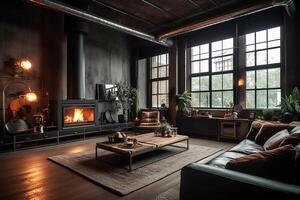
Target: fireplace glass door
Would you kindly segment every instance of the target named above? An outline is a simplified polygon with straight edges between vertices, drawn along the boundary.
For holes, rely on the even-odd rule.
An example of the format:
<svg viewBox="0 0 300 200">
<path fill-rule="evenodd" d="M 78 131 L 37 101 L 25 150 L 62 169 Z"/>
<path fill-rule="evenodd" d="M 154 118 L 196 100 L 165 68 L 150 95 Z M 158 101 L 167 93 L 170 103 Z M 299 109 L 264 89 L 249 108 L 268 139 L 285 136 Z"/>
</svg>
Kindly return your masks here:
<svg viewBox="0 0 300 200">
<path fill-rule="evenodd" d="M 63 107 L 63 126 L 65 127 L 78 126 L 89 125 L 93 125 L 95 122 L 95 107 L 85 106 L 66 106 L 68 107 Z"/>
</svg>

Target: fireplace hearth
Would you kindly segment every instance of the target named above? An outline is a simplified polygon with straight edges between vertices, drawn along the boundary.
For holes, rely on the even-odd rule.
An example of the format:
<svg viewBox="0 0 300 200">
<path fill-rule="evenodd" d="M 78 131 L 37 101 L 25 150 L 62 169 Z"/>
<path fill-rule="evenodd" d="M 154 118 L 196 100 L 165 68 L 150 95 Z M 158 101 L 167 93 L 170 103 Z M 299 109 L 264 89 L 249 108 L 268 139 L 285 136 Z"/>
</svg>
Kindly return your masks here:
<svg viewBox="0 0 300 200">
<path fill-rule="evenodd" d="M 89 126 L 96 126 L 99 124 L 98 121 L 98 114 L 97 102 L 94 100 L 75 99 L 72 99 L 68 100 L 61 100 L 53 101 L 51 104 L 52 120 L 59 130 L 71 128 L 75 128 Z"/>
</svg>

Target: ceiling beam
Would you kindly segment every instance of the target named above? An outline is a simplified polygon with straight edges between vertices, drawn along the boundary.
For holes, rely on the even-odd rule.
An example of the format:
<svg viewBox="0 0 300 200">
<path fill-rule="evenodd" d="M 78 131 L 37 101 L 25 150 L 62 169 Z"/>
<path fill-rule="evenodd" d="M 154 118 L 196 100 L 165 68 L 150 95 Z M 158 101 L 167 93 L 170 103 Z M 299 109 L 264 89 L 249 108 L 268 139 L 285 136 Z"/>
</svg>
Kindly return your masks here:
<svg viewBox="0 0 300 200">
<path fill-rule="evenodd" d="M 105 3 L 102 2 L 98 0 L 91 0 L 96 4 L 98 4 L 110 9 L 127 16 L 143 22 L 153 26 L 154 26 L 158 25 L 153 22 L 143 17 L 135 15 L 136 14 L 129 13 L 122 10 L 114 7 Z"/>
<path fill-rule="evenodd" d="M 263 1 L 259 1 L 254 4 L 249 5 L 222 13 L 193 23 L 187 25 L 183 25 L 182 27 L 163 33 L 158 36 L 159 39 L 164 39 L 172 37 L 204 28 L 221 23 L 244 16 L 264 10 L 274 7 L 283 6 L 287 7 L 286 6 L 291 3 L 289 2 L 292 0 L 281 1 L 280 4 L 277 3 L 273 0 L 267 0 Z"/>
</svg>

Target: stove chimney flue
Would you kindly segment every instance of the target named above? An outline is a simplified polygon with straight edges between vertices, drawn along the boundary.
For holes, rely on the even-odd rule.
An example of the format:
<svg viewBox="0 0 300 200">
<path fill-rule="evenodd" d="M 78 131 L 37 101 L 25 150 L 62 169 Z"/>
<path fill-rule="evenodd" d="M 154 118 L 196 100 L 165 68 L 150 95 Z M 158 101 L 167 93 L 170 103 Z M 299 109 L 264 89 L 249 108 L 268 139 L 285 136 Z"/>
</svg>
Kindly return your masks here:
<svg viewBox="0 0 300 200">
<path fill-rule="evenodd" d="M 80 20 L 69 17 L 66 19 L 67 37 L 68 37 L 67 42 L 67 99 L 85 99 L 85 61 L 84 42 L 85 36 L 88 30 L 88 26 L 86 22 L 78 21 Z"/>
</svg>

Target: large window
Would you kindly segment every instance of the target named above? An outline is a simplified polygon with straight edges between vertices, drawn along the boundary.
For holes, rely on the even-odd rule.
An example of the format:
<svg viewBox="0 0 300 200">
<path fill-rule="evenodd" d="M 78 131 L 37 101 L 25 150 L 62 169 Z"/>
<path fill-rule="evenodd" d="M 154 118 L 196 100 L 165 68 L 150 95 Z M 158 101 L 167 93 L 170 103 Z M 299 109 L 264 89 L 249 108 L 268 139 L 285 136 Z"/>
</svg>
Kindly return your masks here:
<svg viewBox="0 0 300 200">
<path fill-rule="evenodd" d="M 233 101 L 233 38 L 227 39 L 192 47 L 191 50 L 191 84 L 192 106 L 194 107 L 211 108 L 224 108 L 229 106 Z"/>
<path fill-rule="evenodd" d="M 155 56 L 151 58 L 151 101 L 152 107 L 160 107 L 164 104 L 167 108 L 169 103 L 168 98 L 168 89 L 169 91 L 168 80 L 169 69 L 168 60 L 168 54 L 164 54 L 156 56 Z"/>
<path fill-rule="evenodd" d="M 246 107 L 249 108 L 259 109 L 268 108 L 273 108 L 277 107 L 280 103 L 281 95 L 280 71 L 281 55 L 281 31 L 280 27 L 273 28 L 251 33 L 245 35 L 245 43 L 246 85 Z"/>
</svg>

